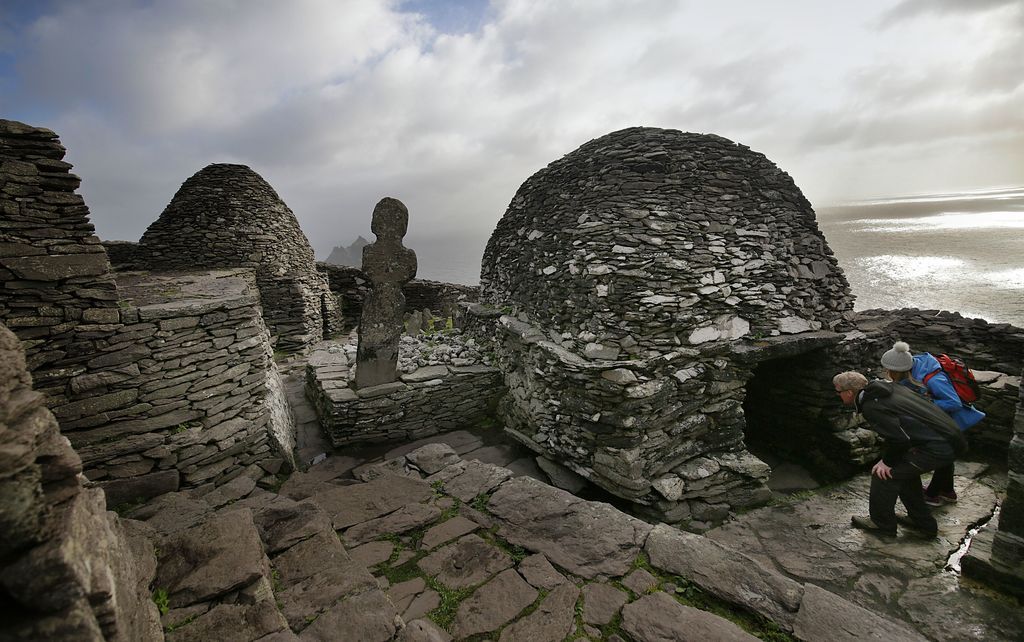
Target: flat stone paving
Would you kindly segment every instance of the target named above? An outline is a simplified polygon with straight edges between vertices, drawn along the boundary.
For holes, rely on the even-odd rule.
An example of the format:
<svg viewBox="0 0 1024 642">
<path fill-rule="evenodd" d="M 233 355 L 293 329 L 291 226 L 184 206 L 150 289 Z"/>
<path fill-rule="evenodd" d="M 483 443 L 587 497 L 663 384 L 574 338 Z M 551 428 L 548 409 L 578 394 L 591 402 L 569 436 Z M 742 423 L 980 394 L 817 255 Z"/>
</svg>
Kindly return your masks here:
<svg viewBox="0 0 1024 642">
<path fill-rule="evenodd" d="M 989 517 L 1006 482 L 1004 475 L 987 473 L 985 464 L 958 463 L 955 487 L 959 497 L 958 504 L 932 509 L 939 524 L 939 537 L 928 541 L 915 537 L 913 531 L 901 528 L 896 538 L 881 537 L 850 527 L 850 515 L 866 515 L 870 478 L 865 474 L 848 482 L 818 491 L 805 499 L 757 509 L 705 534 L 708 538 L 739 550 L 795 580 L 814 583 L 865 607 L 911 623 L 920 632 L 933 640 L 1019 640 L 1024 630 L 1024 610 L 1018 602 L 964 579 L 946 567 L 950 557 L 958 548 L 970 528 Z"/>
<path fill-rule="evenodd" d="M 492 502 L 483 513 L 475 509 L 471 494 L 488 498 L 488 485 L 502 483 L 510 476 L 487 465 L 503 466 L 518 475 L 550 482 L 529 451 L 492 430 L 456 431 L 405 444 L 332 452 L 303 393 L 302 363 L 284 367 L 285 386 L 299 425 L 299 457 L 310 469 L 293 475 L 281 492 L 299 500 L 348 484 L 402 473 L 404 456 L 428 444 L 448 444 L 464 461 L 425 479 L 442 484 L 447 497 L 420 504 L 423 519 L 397 520 L 397 532 L 381 533 L 381 539 L 352 549 L 352 557 L 365 563 L 406 623 L 394 639 L 439 640 L 490 634 L 492 639 L 610 640 L 689 639 L 684 630 L 712 632 L 724 639 L 750 639 L 726 620 L 679 605 L 677 626 L 666 622 L 664 597 L 691 589 L 628 567 L 628 558 L 640 550 L 626 543 L 619 569 L 608 571 L 608 551 L 593 556 L 590 567 L 576 565 L 574 543 L 563 544 L 579 535 L 558 526 L 573 521 L 573 501 L 553 514 L 530 517 L 554 525 L 554 532 L 538 534 L 539 522 L 519 530 L 516 506 L 530 509 L 529 496 L 520 497 L 506 490 L 508 509 Z M 1024 627 L 1024 611 L 1017 602 L 964 580 L 944 567 L 970 528 L 990 515 L 1006 479 L 975 464 L 959 464 L 957 483 L 960 503 L 936 510 L 941 535 L 933 541 L 923 541 L 902 530 L 896 539 L 884 539 L 849 527 L 849 516 L 866 513 L 869 479 L 866 474 L 844 484 L 778 497 L 776 504 L 746 513 L 706 534 L 708 540 L 755 559 L 779 579 L 786 577 L 805 587 L 800 613 L 788 612 L 787 627 L 794 625 L 793 639 L 820 639 L 826 630 L 842 639 L 855 639 L 878 624 L 869 611 L 902 621 L 932 640 L 1016 640 Z M 844 624 L 807 616 L 818 608 L 846 610 L 856 604 L 868 609 L 847 619 L 843 635 L 835 631 Z M 815 482 L 796 470 L 780 475 L 779 490 L 815 487 Z M 695 578 L 716 576 L 716 568 L 699 569 L 700 560 L 693 560 Z M 913 633 L 893 622 L 893 639 L 912 639 Z M 364 524 L 341 527 L 342 542 L 358 532 Z M 636 541 L 642 541 L 644 525 L 636 521 Z M 472 576 L 471 584 L 453 579 L 457 576 Z M 508 563 L 492 564 L 511 553 Z M 419 450 L 420 458 L 434 453 Z"/>
</svg>

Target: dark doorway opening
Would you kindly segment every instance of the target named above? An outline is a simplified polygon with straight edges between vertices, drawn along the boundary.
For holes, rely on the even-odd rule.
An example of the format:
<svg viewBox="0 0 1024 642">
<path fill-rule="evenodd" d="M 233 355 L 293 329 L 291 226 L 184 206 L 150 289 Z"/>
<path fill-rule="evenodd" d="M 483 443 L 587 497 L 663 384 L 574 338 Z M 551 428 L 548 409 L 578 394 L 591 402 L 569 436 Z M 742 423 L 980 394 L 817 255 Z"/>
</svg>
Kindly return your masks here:
<svg viewBox="0 0 1024 642">
<path fill-rule="evenodd" d="M 753 375 L 747 384 L 743 407 L 745 416 L 745 438 L 748 450 L 771 466 L 773 472 L 768 487 L 781 492 L 797 492 L 846 477 L 850 472 L 848 464 L 830 445 L 833 430 L 831 420 L 840 408 L 830 385 L 831 367 L 824 350 L 818 349 L 799 355 L 770 359 L 760 362 L 753 370 Z"/>
</svg>

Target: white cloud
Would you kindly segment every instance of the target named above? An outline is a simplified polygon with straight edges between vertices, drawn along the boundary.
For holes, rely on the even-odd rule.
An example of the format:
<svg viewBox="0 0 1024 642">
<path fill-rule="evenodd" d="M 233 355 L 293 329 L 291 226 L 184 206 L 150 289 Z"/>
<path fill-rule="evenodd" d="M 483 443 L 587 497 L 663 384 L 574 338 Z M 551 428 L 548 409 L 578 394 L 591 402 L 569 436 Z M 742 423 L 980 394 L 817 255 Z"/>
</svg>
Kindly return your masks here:
<svg viewBox="0 0 1024 642">
<path fill-rule="evenodd" d="M 271 183 L 295 212 L 320 255 L 366 231 L 372 205 L 384 194 L 402 198 L 411 209 L 411 239 L 466 233 L 480 246 L 463 245 L 480 254 L 485 239 L 519 185 L 532 173 L 591 138 L 625 126 L 647 125 L 721 134 L 762 152 L 789 172 L 814 202 L 911 191 L 968 188 L 1020 171 L 1024 150 L 1010 142 L 1024 138 L 1021 72 L 1024 9 L 1001 2 L 965 16 L 889 1 L 838 4 L 813 1 L 688 3 L 665 0 L 493 0 L 480 30 L 447 35 L 394 1 L 154 1 L 141 4 L 120 0 L 60 4 L 31 28 L 21 56 L 18 93 L 0 100 L 8 112 L 44 103 L 57 113 L 52 126 L 68 145 L 101 237 L 138 238 L 183 180 L 209 162 L 247 163 Z"/>
</svg>

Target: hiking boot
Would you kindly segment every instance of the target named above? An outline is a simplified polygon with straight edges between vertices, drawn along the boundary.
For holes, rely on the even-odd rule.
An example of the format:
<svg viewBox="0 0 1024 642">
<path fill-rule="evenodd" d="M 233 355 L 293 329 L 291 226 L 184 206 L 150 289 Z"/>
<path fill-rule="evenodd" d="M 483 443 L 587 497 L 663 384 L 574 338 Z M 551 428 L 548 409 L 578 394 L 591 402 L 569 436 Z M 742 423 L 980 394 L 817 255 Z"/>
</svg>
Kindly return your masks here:
<svg viewBox="0 0 1024 642">
<path fill-rule="evenodd" d="M 926 489 L 923 489 L 924 499 L 926 504 L 933 507 L 937 507 L 949 504 L 953 504 L 957 503 L 957 496 L 955 491 L 943 492 L 936 494 L 929 494 Z"/>
<path fill-rule="evenodd" d="M 896 520 L 899 525 L 912 531 L 913 536 L 928 539 L 932 539 L 938 536 L 937 530 L 922 526 L 914 522 L 909 516 L 897 515 Z"/>
<path fill-rule="evenodd" d="M 877 535 L 892 536 L 896 536 L 896 527 L 889 528 L 885 528 L 878 525 L 869 517 L 863 516 L 851 516 L 851 522 L 852 526 L 859 529 L 872 532 Z"/>
</svg>

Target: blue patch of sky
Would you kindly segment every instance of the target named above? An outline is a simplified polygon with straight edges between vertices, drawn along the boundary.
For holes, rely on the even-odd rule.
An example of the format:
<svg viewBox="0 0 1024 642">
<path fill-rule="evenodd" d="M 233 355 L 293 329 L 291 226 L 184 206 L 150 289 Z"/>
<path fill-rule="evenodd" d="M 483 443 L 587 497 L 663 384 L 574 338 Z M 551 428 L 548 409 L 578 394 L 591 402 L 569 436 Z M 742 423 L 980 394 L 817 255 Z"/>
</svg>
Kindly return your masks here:
<svg viewBox="0 0 1024 642">
<path fill-rule="evenodd" d="M 487 0 L 406 0 L 399 4 L 399 9 L 404 12 L 422 14 L 434 28 L 440 32 L 450 34 L 460 34 L 476 32 L 483 26 L 488 15 L 489 4 Z"/>
</svg>

